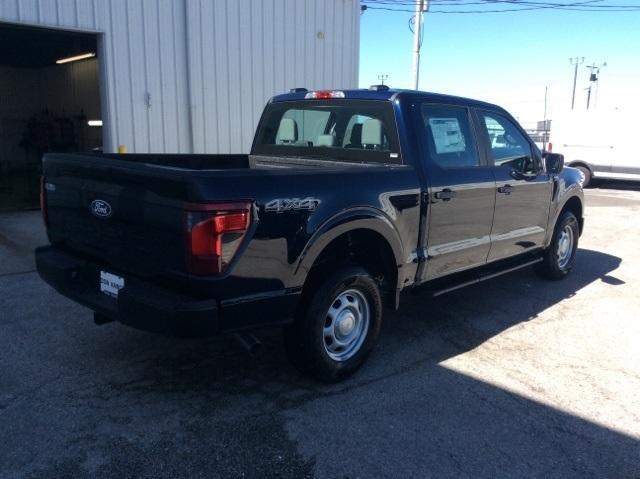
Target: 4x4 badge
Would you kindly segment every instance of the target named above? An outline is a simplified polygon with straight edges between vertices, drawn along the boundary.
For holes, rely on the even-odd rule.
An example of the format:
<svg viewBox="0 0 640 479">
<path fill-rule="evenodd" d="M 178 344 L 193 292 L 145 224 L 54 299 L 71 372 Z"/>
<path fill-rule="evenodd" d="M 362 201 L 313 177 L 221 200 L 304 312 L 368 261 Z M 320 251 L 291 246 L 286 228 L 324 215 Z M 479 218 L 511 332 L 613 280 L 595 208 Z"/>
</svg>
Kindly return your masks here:
<svg viewBox="0 0 640 479">
<path fill-rule="evenodd" d="M 274 199 L 265 204 L 265 211 L 277 212 L 279 213 L 287 211 L 303 210 L 310 211 L 315 210 L 320 203 L 320 200 L 315 198 L 308 197 L 303 199 L 297 198 Z"/>
</svg>

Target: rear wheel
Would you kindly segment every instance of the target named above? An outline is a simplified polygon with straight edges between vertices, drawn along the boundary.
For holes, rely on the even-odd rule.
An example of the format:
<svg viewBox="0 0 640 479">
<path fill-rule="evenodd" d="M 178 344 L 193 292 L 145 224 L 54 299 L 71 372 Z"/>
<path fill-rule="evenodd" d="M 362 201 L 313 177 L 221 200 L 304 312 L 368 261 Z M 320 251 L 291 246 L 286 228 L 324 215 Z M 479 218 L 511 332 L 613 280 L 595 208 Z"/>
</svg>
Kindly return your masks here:
<svg viewBox="0 0 640 479">
<path fill-rule="evenodd" d="M 306 291 L 303 297 L 301 306 L 294 323 L 285 329 L 285 345 L 289 358 L 298 369 L 319 379 L 328 382 L 337 382 L 353 374 L 364 362 L 375 345 L 380 330 L 382 317 L 382 303 L 378 286 L 366 270 L 359 267 L 346 267 L 324 280 L 311 285 L 313 292 Z"/>
<path fill-rule="evenodd" d="M 578 220 L 571 211 L 566 211 L 561 214 L 556 225 L 551 243 L 544 253 L 543 262 L 536 264 L 536 270 L 544 277 L 550 279 L 560 279 L 565 277 L 570 271 L 573 265 L 578 244 L 579 230 Z"/>
<path fill-rule="evenodd" d="M 592 180 L 592 176 L 591 172 L 588 167 L 582 166 L 577 166 L 576 168 L 582 172 L 583 176 L 582 187 L 585 188 L 590 185 Z"/>
</svg>

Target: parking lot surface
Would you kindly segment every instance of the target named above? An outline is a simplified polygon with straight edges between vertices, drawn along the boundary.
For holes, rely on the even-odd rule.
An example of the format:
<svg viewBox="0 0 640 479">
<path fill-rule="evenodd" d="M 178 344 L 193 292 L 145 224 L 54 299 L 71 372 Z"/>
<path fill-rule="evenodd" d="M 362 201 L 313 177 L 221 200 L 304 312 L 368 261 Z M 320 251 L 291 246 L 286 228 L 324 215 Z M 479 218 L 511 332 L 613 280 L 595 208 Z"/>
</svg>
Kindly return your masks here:
<svg viewBox="0 0 640 479">
<path fill-rule="evenodd" d="M 31 244 L 43 240 L 36 214 L 0 216 L 0 477 L 365 477 L 502 477 L 617 477 L 640 478 L 640 190 L 603 187 L 586 190 L 586 225 L 573 273 L 564 281 L 547 283 L 528 269 L 434 299 L 406 293 L 399 312 L 387 312 L 379 345 L 367 364 L 354 378 L 337 385 L 320 385 L 302 377 L 286 362 L 278 330 L 259 333 L 265 345 L 262 355 L 253 359 L 231 339 L 176 340 L 143 333 L 114 323 L 95 327 L 90 311 L 53 292 L 32 270 Z"/>
</svg>

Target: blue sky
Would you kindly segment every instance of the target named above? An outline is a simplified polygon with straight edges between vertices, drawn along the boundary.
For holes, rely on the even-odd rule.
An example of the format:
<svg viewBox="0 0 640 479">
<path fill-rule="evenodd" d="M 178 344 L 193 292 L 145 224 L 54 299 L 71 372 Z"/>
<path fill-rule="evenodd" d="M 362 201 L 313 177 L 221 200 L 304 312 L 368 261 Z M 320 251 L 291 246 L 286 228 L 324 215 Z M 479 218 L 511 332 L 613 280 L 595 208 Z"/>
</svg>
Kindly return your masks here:
<svg viewBox="0 0 640 479">
<path fill-rule="evenodd" d="M 549 86 L 548 105 L 549 118 L 569 110 L 573 71 L 569 57 L 585 56 L 585 63 L 579 69 L 576 93 L 576 106 L 585 109 L 588 75 L 587 64 L 607 62 L 607 66 L 601 70 L 597 109 L 627 108 L 634 103 L 640 107 L 640 12 L 617 13 L 541 10 L 537 11 L 462 15 L 429 13 L 425 14 L 424 37 L 421 54 L 420 89 L 472 97 L 499 103 L 525 123 L 543 118 L 545 85 Z M 360 86 L 365 87 L 378 82 L 377 76 L 383 73 L 389 75 L 387 82 L 393 87 L 409 88 L 411 84 L 412 52 L 412 35 L 407 26 L 412 13 L 368 9 L 361 17 Z M 639 5 L 639 0 L 616 0 L 616 4 Z"/>
</svg>

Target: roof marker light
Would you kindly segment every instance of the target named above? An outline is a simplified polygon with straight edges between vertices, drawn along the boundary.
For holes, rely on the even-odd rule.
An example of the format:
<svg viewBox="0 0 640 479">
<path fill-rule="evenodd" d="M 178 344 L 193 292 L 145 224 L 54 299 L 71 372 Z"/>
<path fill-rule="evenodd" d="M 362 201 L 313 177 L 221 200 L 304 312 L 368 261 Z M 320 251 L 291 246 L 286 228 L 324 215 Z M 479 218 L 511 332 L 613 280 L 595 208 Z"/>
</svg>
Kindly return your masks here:
<svg viewBox="0 0 640 479">
<path fill-rule="evenodd" d="M 311 91 L 305 95 L 305 99 L 326 99 L 341 98 L 345 98 L 345 93 L 342 91 L 318 90 L 320 91 Z"/>
</svg>

